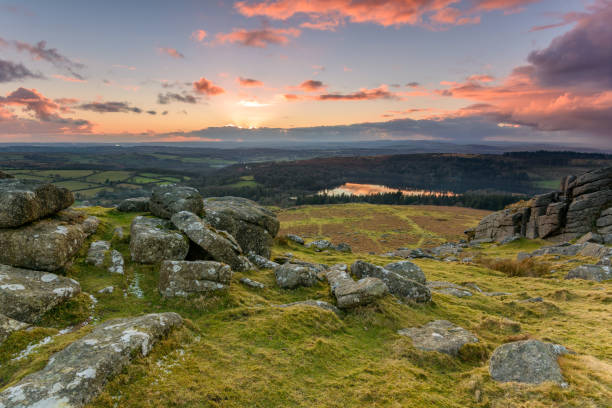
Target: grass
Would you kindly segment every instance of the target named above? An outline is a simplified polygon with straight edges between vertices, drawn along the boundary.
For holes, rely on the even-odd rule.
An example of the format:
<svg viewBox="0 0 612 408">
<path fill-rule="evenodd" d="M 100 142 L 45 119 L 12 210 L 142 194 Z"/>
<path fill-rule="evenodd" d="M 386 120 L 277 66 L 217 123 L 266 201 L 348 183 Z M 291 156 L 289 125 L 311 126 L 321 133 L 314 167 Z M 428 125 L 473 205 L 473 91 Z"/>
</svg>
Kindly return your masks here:
<svg viewBox="0 0 612 408">
<path fill-rule="evenodd" d="M 426 259 L 415 260 L 430 280 L 444 280 L 459 284 L 474 283 L 485 291 L 511 292 L 511 296 L 489 297 L 477 293 L 466 299 L 434 293 L 432 303 L 425 305 L 405 305 L 389 295 L 375 304 L 338 315 L 317 308 L 302 306 L 280 309 L 272 306 L 310 298 L 333 302 L 326 283 L 294 290 L 277 289 L 271 269 L 234 274 L 230 291 L 185 299 L 162 299 L 157 290 L 157 267 L 137 265 L 129 260 L 129 236 L 112 244 L 126 256 L 126 275 L 114 275 L 84 263 L 85 246 L 65 273 L 80 282 L 84 292 L 95 294 L 98 301 L 92 314 L 95 323 L 111 318 L 152 312 L 177 311 L 186 319 L 186 325 L 155 346 L 149 357 L 139 357 L 117 377 L 111 380 L 89 407 L 362 407 L 609 407 L 612 402 L 612 350 L 609 345 L 612 323 L 612 289 L 609 284 L 575 280 L 563 281 L 557 271 L 550 277 L 514 277 L 478 264 L 452 263 Z M 459 212 L 466 209 L 420 207 L 398 208 L 390 206 L 345 205 L 279 211 L 282 231 L 297 231 L 311 220 L 319 227 L 347 224 L 355 235 L 377 243 L 382 235 L 404 226 L 424 241 L 441 239 L 475 220 L 478 214 Z M 57 335 L 57 329 L 84 318 L 91 313 L 86 298 L 79 298 L 49 313 L 43 320 L 49 328 L 14 333 L 0 350 L 0 388 L 45 365 L 51 354 L 90 331 L 92 324 L 66 335 Z M 562 344 L 578 353 L 560 358 L 563 374 L 571 386 L 565 390 L 551 384 L 528 386 L 496 383 L 489 377 L 487 359 L 498 345 L 521 338 L 536 338 Z M 419 325 L 437 319 L 447 319 L 477 334 L 480 343 L 463 349 L 459 358 L 414 349 L 409 338 L 396 335 L 398 329 Z M 273 248 L 273 257 L 290 251 L 301 259 L 331 264 L 362 259 L 381 265 L 395 260 L 357 248 L 355 253 L 318 252 L 281 239 Z M 126 214 L 94 206 L 85 211 L 102 219 L 101 228 L 88 240 L 111 239 L 114 226 L 122 226 L 127 234 L 133 214 Z M 519 251 L 540 247 L 542 242 L 523 240 L 504 246 L 488 245 L 478 251 L 484 257 L 514 258 Z M 20 350 L 49 336 L 53 339 L 22 360 L 12 360 Z M 238 280 L 247 276 L 266 285 L 265 290 L 246 288 Z M 137 273 L 144 298 L 135 297 L 128 289 Z M 109 285 L 116 286 L 113 294 L 97 294 L 98 290 Z M 545 299 L 539 303 L 520 302 L 536 295 Z M 451 233 L 438 227 L 441 222 L 448 222 Z M 393 217 L 389 223 L 382 222 L 382 215 Z"/>
<path fill-rule="evenodd" d="M 552 269 L 550 264 L 539 260 L 535 258 L 528 258 L 520 261 L 515 259 L 503 259 L 497 258 L 493 259 L 487 258 L 483 258 L 478 261 L 478 263 L 486 267 L 503 273 L 510 277 L 545 277 L 549 275 Z"/>
<path fill-rule="evenodd" d="M 125 171 L 105 171 L 103 172 L 97 173 L 86 178 L 87 181 L 98 183 L 103 183 L 107 180 L 112 182 L 119 181 L 123 181 L 130 177 L 132 173 Z"/>
</svg>

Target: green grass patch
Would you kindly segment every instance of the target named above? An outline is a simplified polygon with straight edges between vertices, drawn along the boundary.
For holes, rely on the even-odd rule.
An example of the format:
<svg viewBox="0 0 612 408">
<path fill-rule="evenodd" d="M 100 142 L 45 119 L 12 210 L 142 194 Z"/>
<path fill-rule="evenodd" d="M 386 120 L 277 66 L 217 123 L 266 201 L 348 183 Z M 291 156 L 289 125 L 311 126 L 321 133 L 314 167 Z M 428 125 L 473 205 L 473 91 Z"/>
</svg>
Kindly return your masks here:
<svg viewBox="0 0 612 408">
<path fill-rule="evenodd" d="M 127 171 L 104 171 L 99 173 L 94 174 L 86 178 L 86 180 L 91 182 L 98 183 L 103 183 L 107 181 L 107 180 L 113 182 L 119 181 L 123 181 L 130 177 L 132 173 Z"/>
</svg>

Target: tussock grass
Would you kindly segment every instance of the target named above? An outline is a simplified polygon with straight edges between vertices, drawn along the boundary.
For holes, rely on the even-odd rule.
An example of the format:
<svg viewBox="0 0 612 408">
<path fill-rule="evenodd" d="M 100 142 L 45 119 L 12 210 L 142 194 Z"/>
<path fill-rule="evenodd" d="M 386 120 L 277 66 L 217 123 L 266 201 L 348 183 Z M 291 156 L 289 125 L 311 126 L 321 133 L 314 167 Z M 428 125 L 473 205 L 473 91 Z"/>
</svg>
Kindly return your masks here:
<svg viewBox="0 0 612 408">
<path fill-rule="evenodd" d="M 499 271 L 510 277 L 545 277 L 550 275 L 551 265 L 534 258 L 529 258 L 519 261 L 515 259 L 495 258 L 496 259 L 486 258 L 481 258 L 476 262 L 488 268 Z"/>
</svg>

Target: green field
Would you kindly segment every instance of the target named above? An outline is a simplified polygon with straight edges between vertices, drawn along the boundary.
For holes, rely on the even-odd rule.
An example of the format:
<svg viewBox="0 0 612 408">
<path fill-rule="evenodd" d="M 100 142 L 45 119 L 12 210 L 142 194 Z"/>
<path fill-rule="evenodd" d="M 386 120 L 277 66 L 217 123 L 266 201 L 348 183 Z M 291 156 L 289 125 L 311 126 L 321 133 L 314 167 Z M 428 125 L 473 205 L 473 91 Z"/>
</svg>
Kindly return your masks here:
<svg viewBox="0 0 612 408">
<path fill-rule="evenodd" d="M 106 171 L 97 173 L 87 177 L 87 180 L 92 182 L 103 183 L 107 180 L 112 182 L 119 181 L 123 181 L 130 177 L 131 177 L 132 173 L 127 171 Z"/>
<path fill-rule="evenodd" d="M 389 294 L 375 303 L 338 314 L 311 306 L 274 307 L 310 298 L 334 303 L 327 282 L 291 290 L 278 289 L 272 269 L 234 273 L 229 291 L 187 298 L 163 299 L 157 290 L 158 266 L 134 264 L 129 257 L 129 227 L 134 214 L 123 214 L 113 210 L 94 207 L 85 210 L 103 220 L 99 231 L 87 241 L 112 240 L 113 247 L 123 253 L 126 261 L 126 275 L 109 274 L 106 270 L 84 263 L 88 245 L 83 247 L 74 263 L 64 272 L 80 282 L 84 294 L 44 316 L 42 327 L 12 333 L 0 351 L 0 389 L 45 366 L 52 354 L 92 330 L 91 324 L 72 333 L 58 334 L 59 329 L 76 324 L 93 314 L 96 324 L 107 319 L 153 312 L 175 311 L 185 318 L 185 325 L 155 346 L 147 357 L 138 356 L 123 372 L 104 386 L 102 393 L 87 407 L 356 407 L 479 408 L 612 407 L 611 283 L 560 279 L 575 263 L 566 257 L 548 259 L 555 271 L 550 277 L 536 278 L 510 277 L 475 263 L 446 262 L 428 259 L 415 259 L 430 281 L 443 280 L 459 284 L 474 283 L 484 291 L 503 291 L 511 294 L 495 298 L 475 292 L 471 297 L 461 298 L 435 293 L 430 304 L 403 304 Z M 350 204 L 278 210 L 282 233 L 304 232 L 311 221 L 315 226 L 307 240 L 322 236 L 354 244 L 354 253 L 318 252 L 281 239 L 273 246 L 273 257 L 289 252 L 303 260 L 328 264 L 351 263 L 359 258 L 382 266 L 397 259 L 381 256 L 390 234 L 408 234 L 391 245 L 412 247 L 456 236 L 463 227 L 475 225 L 485 212 L 449 207 L 409 206 L 404 208 Z M 576 352 L 558 358 L 568 389 L 547 383 L 534 386 L 493 382 L 488 371 L 488 360 L 493 350 L 503 343 L 530 338 L 559 343 Z M 436 319 L 446 319 L 475 333 L 480 342 L 462 350 L 457 358 L 416 349 L 409 338 L 396 334 L 399 329 L 421 325 Z M 545 242 L 522 240 L 506 245 L 485 245 L 483 249 L 468 250 L 460 256 L 514 258 L 519 251 L 533 251 Z M 25 359 L 14 360 L 21 350 L 53 334 L 52 340 L 34 349 Z M 266 284 L 264 289 L 251 289 L 238 282 L 244 276 Z M 144 297 L 140 299 L 128 290 L 137 275 Z M 128 233 L 124 240 L 112 239 L 114 227 L 122 226 Z M 112 294 L 96 293 L 110 284 L 116 288 Z M 522 302 L 539 295 L 543 302 Z M 98 301 L 93 305 L 87 294 L 93 294 Z"/>
</svg>

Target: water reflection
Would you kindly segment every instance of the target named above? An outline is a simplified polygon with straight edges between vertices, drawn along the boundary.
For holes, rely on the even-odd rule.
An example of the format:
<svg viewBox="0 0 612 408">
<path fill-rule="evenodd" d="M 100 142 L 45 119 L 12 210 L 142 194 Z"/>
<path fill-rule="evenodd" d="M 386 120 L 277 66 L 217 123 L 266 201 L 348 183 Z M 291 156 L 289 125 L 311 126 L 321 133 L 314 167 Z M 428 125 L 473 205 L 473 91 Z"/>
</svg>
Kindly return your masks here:
<svg viewBox="0 0 612 408">
<path fill-rule="evenodd" d="M 345 195 L 356 195 L 360 196 L 365 195 L 376 194 L 395 193 L 399 190 L 403 195 L 412 196 L 455 196 L 455 193 L 448 191 L 443 192 L 426 190 L 408 189 L 396 189 L 381 185 L 352 183 L 346 183 L 343 185 L 333 189 L 320 191 L 318 194 L 325 194 L 334 196 Z"/>
</svg>

